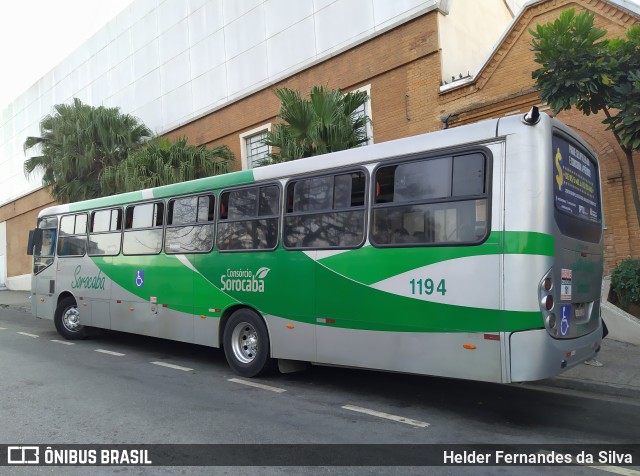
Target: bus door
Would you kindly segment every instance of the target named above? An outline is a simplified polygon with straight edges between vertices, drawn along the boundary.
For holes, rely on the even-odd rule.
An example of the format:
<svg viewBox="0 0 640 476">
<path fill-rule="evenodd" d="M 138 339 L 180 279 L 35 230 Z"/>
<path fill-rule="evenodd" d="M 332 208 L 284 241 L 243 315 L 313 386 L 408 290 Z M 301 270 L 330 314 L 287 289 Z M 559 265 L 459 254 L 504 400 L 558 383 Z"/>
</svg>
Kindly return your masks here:
<svg viewBox="0 0 640 476">
<path fill-rule="evenodd" d="M 38 227 L 30 232 L 27 254 L 34 256 L 32 281 L 32 312 L 35 317 L 53 319 L 56 302 L 54 295 L 56 291 L 56 271 L 54 263 L 55 259 L 57 228 L 58 221 L 57 217 L 46 217 L 39 220 Z"/>
</svg>

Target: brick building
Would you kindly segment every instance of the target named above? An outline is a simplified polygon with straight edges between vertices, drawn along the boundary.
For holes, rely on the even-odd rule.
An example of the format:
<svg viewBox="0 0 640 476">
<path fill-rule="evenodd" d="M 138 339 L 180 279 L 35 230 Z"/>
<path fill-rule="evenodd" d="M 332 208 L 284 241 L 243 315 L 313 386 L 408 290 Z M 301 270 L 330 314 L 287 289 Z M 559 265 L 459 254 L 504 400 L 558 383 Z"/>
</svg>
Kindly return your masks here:
<svg viewBox="0 0 640 476">
<path fill-rule="evenodd" d="M 488 59 L 473 78 L 443 87 L 439 99 L 442 112 L 449 117 L 447 124 L 451 127 L 484 119 L 525 112 L 533 105 L 542 106 L 530 73 L 537 67 L 530 49 L 531 36 L 528 31 L 537 25 L 555 20 L 564 9 L 573 8 L 578 12 L 585 10 L 595 13 L 595 26 L 608 30 L 608 37 L 623 37 L 627 29 L 640 21 L 640 8 L 635 3 L 598 0 L 557 0 L 536 2 L 528 4 L 507 31 Z M 601 168 L 605 229 L 605 274 L 609 274 L 617 262 L 628 257 L 640 258 L 640 230 L 636 217 L 631 191 L 630 176 L 625 157 L 611 132 L 607 132 L 603 124 L 604 114 L 585 116 L 574 110 L 558 114 L 558 118 L 573 128 L 589 143 L 599 156 Z M 640 154 L 636 153 L 633 157 L 638 158 Z"/>
<path fill-rule="evenodd" d="M 640 7 L 624 0 L 544 0 L 528 3 L 514 20 L 507 4 L 499 0 L 478 2 L 473 0 L 380 2 L 376 0 L 358 0 L 358 7 L 371 12 L 369 23 L 345 36 L 343 17 L 356 7 L 348 0 L 309 2 L 313 7 L 303 12 L 304 2 L 289 2 L 296 7 L 288 24 L 275 29 L 278 20 L 268 11 L 273 0 L 254 0 L 255 7 L 226 22 L 221 35 L 233 35 L 234 28 L 245 35 L 247 25 L 240 29 L 234 22 L 262 22 L 263 37 L 230 54 L 227 48 L 224 62 L 218 65 L 211 62 L 213 44 L 201 44 L 209 38 L 215 42 L 217 31 L 191 45 L 192 35 L 204 35 L 201 30 L 211 16 L 199 10 L 183 13 L 188 37 L 182 54 L 174 48 L 176 26 L 159 27 L 164 17 L 159 11 L 156 28 L 161 56 L 164 43 L 177 52 L 156 67 L 147 64 L 151 41 L 141 40 L 136 27 L 148 17 L 140 13 L 141 4 L 155 4 L 156 11 L 171 2 L 136 0 L 138 22 L 130 21 L 128 47 L 133 51 L 128 58 L 122 52 L 122 33 L 109 40 L 115 53 L 126 57 L 114 59 L 106 73 L 108 79 L 132 58 L 127 68 L 134 73 L 128 85 L 100 101 L 100 77 L 81 90 L 80 97 L 93 104 L 115 105 L 142 118 L 150 127 L 172 139 L 185 135 L 191 144 L 228 145 L 237 156 L 236 168 L 248 168 L 266 151 L 260 142 L 261 135 L 274 123 L 279 105 L 272 89 L 285 86 L 307 92 L 314 84 L 347 90 L 364 89 L 371 95 L 365 110 L 372 119 L 371 140 L 376 143 L 524 111 L 539 102 L 530 74 L 535 67 L 529 47 L 528 28 L 555 18 L 564 8 L 588 9 L 596 12 L 598 24 L 617 37 L 640 19 Z M 639 230 L 634 217 L 626 167 L 612 135 L 605 132 L 599 118 L 568 113 L 559 117 L 583 135 L 601 157 L 605 219 L 607 223 L 606 248 L 608 269 L 618 260 L 630 255 L 640 256 Z M 27 288 L 31 262 L 24 252 L 28 228 L 33 228 L 38 211 L 52 202 L 45 191 L 22 186 L 23 193 L 13 193 L 9 200 L 0 198 L 0 261 L 6 255 L 6 284 L 15 289 Z M 314 41 L 305 55 L 288 43 L 307 40 L 300 24 L 314 28 Z M 178 71 L 190 62 L 191 75 L 180 83 Z M 269 56 L 271 47 L 284 48 L 287 57 Z M 209 61 L 209 69 L 192 60 L 203 50 L 202 62 Z M 156 79 L 160 85 L 158 99 L 151 95 Z M 201 0 L 203 10 L 221 2 Z M 336 22 L 323 35 L 326 20 Z M 174 89 L 165 91 L 166 76 Z M 51 105 L 59 102 L 54 88 Z M 268 56 L 261 66 L 261 50 Z M 23 135 L 37 135 L 37 129 Z M 223 95 L 215 87 L 226 88 Z M 286 32 L 293 32 L 287 41 Z"/>
</svg>

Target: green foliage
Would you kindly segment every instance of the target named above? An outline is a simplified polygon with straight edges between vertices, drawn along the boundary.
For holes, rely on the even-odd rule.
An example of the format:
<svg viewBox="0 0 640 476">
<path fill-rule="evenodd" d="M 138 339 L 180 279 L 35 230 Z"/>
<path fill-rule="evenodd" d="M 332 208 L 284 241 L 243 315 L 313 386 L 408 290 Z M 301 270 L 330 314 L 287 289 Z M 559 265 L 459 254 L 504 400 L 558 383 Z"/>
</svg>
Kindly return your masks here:
<svg viewBox="0 0 640 476">
<path fill-rule="evenodd" d="M 594 15 L 586 11 L 576 15 L 572 8 L 562 12 L 558 19 L 543 25 L 537 25 L 535 30 L 529 30 L 533 38 L 531 43 L 535 56 L 535 62 L 542 66 L 531 74 L 540 89 L 540 97 L 557 113 L 575 107 L 586 115 L 603 111 L 607 118 L 603 121 L 614 134 L 626 158 L 637 220 L 640 225 L 640 195 L 636 178 L 633 153 L 640 151 L 640 26 L 635 26 L 626 31 L 626 38 L 605 39 L 606 30 L 594 27 Z"/>
<path fill-rule="evenodd" d="M 331 90 L 322 87 L 314 86 L 308 99 L 303 98 L 298 91 L 287 88 L 278 89 L 274 92 L 281 102 L 279 116 L 283 123 L 279 123 L 267 135 L 266 144 L 276 148 L 261 165 L 283 162 L 346 149 L 359 146 L 367 142 L 366 125 L 371 120 L 357 110 L 369 99 L 366 93 L 359 91 L 343 94 L 339 89 Z"/>
<path fill-rule="evenodd" d="M 617 295 L 624 310 L 628 309 L 631 303 L 640 304 L 640 259 L 634 259 L 627 258 L 616 266 L 611 277 L 611 288 Z"/>
<path fill-rule="evenodd" d="M 154 138 L 147 143 L 144 148 L 134 151 L 124 160 L 116 165 L 105 168 L 101 181 L 102 188 L 106 194 L 118 193 L 138 190 L 186 181 L 220 174 L 228 172 L 235 156 L 226 145 L 210 148 L 203 146 L 198 147 L 187 144 L 187 138 L 180 138 L 173 142 L 163 138 Z"/>
<path fill-rule="evenodd" d="M 133 116 L 120 113 L 118 108 L 95 107 L 84 104 L 77 97 L 72 104 L 59 104 L 54 107 L 55 113 L 44 117 L 40 123 L 40 137 L 28 137 L 24 144 L 25 153 L 29 150 L 39 150 L 40 154 L 28 158 L 24 165 L 25 176 L 37 172 L 42 173 L 42 184 L 49 189 L 52 196 L 56 201 L 63 203 L 99 197 L 102 193 L 100 179 L 104 168 L 116 164 L 125 159 L 130 151 L 142 146 L 147 138 L 151 137 L 151 131 Z"/>
<path fill-rule="evenodd" d="M 586 11 L 576 15 L 572 8 L 563 12 L 557 20 L 543 25 L 537 25 L 535 30 L 529 30 L 533 37 L 532 44 L 536 62 L 543 66 L 532 73 L 532 77 L 537 81 L 542 99 L 557 113 L 575 107 L 587 115 L 598 112 L 610 103 L 610 96 L 615 74 L 613 68 L 612 60 L 609 55 L 608 42 L 604 37 L 607 31 L 594 27 L 594 17 Z"/>
<path fill-rule="evenodd" d="M 605 121 L 620 140 L 621 145 L 640 152 L 640 26 L 634 26 L 626 32 L 627 41 L 617 39 L 610 41 L 610 49 L 612 54 L 616 53 L 616 59 L 620 67 L 620 73 L 616 83 L 613 88 L 613 99 L 611 104 L 613 108 L 618 110 L 615 116 Z"/>
</svg>

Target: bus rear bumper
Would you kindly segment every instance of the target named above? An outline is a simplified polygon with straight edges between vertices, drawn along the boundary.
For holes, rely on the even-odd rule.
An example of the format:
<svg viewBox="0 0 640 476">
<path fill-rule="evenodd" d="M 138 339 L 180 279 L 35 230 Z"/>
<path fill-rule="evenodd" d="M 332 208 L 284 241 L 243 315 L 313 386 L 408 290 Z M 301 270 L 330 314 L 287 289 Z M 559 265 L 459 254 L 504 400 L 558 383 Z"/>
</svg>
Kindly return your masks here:
<svg viewBox="0 0 640 476">
<path fill-rule="evenodd" d="M 552 377 L 593 357 L 599 351 L 603 332 L 601 322 L 599 327 L 590 334 L 574 339 L 553 339 L 545 329 L 515 332 L 510 335 L 510 345 L 511 364 L 510 382 L 534 381 Z"/>
</svg>

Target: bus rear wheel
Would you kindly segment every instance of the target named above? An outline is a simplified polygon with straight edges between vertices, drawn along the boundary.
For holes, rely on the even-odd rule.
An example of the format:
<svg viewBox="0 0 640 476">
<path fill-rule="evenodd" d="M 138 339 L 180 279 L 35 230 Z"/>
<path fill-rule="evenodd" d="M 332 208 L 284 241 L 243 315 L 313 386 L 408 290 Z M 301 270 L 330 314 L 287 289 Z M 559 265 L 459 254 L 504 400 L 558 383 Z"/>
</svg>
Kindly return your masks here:
<svg viewBox="0 0 640 476">
<path fill-rule="evenodd" d="M 54 316 L 54 323 L 59 334 L 67 339 L 72 340 L 84 339 L 86 334 L 85 326 L 81 325 L 81 318 L 75 299 L 71 297 L 67 297 L 60 302 L 57 307 Z"/>
<path fill-rule="evenodd" d="M 224 329 L 223 340 L 224 352 L 229 365 L 237 374 L 246 377 L 255 377 L 267 373 L 273 369 L 273 361 L 269 355 L 270 351 L 269 337 L 265 323 L 255 312 L 249 309 L 239 309 L 232 314 Z"/>
</svg>

